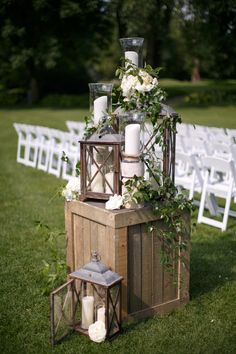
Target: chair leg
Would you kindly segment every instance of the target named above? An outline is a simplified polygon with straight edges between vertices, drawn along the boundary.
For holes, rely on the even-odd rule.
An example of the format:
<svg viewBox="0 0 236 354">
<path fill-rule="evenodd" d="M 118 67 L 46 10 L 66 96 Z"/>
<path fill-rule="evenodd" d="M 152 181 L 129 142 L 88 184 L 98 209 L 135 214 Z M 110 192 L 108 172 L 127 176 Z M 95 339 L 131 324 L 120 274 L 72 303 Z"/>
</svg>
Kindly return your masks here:
<svg viewBox="0 0 236 354">
<path fill-rule="evenodd" d="M 228 218 L 229 214 L 231 200 L 233 185 L 233 180 L 230 184 L 226 200 L 224 213 L 223 218 L 222 227 L 222 231 L 225 231 L 227 227 Z"/>
<path fill-rule="evenodd" d="M 207 184 L 209 176 L 207 171 L 207 178 L 205 178 L 203 185 L 201 197 L 200 201 L 200 205 L 199 209 L 197 222 L 200 223 L 202 222 L 202 219 L 204 211 L 206 197 L 207 189 Z"/>
</svg>

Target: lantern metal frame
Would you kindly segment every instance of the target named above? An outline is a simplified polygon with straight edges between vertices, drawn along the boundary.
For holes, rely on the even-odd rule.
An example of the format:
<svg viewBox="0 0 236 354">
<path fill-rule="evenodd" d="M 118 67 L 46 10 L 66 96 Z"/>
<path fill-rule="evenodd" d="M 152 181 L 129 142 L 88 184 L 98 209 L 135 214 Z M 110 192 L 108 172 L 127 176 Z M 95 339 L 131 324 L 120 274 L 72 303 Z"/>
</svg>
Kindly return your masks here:
<svg viewBox="0 0 236 354">
<path fill-rule="evenodd" d="M 121 184 L 120 180 L 121 172 L 120 164 L 121 158 L 121 153 L 122 147 L 124 143 L 124 138 L 118 134 L 113 135 L 111 134 L 106 134 L 102 136 L 98 135 L 94 135 L 89 139 L 80 141 L 80 168 L 81 166 L 80 179 L 81 187 L 80 200 L 83 201 L 89 199 L 108 200 L 110 196 L 121 193 Z M 92 182 L 93 182 L 98 174 L 101 174 L 103 182 L 104 192 L 102 193 L 90 190 Z M 100 154 L 99 148 L 106 147 L 108 151 L 108 153 L 104 160 L 100 164 L 96 161 L 95 154 Z M 109 168 L 109 159 L 111 159 L 112 163 L 110 167 L 112 167 L 113 179 L 113 187 L 109 182 L 106 177 L 106 173 Z M 89 169 L 93 163 L 96 166 L 97 170 L 93 176 L 90 176 Z M 106 184 L 109 187 L 110 193 L 105 193 L 105 188 Z"/>
<path fill-rule="evenodd" d="M 121 284 L 123 277 L 112 271 L 100 261 L 98 254 L 94 251 L 92 254 L 91 262 L 79 269 L 71 273 L 68 281 L 50 294 L 51 314 L 51 338 L 52 346 L 62 341 L 71 331 L 75 331 L 87 336 L 88 336 L 88 329 L 82 328 L 82 296 L 85 295 L 88 289 L 93 292 L 94 297 L 96 301 L 94 305 L 94 310 L 101 301 L 105 308 L 105 321 L 106 335 L 105 339 L 111 339 L 118 335 L 121 329 L 122 317 L 122 305 L 121 301 L 122 297 L 122 288 Z M 113 290 L 114 292 L 112 297 Z"/>
<path fill-rule="evenodd" d="M 172 119 L 172 127 L 165 127 L 164 130 L 162 140 L 163 138 L 162 163 L 162 167 L 163 177 L 170 177 L 174 184 L 175 176 L 175 161 L 176 139 L 176 125 L 177 119 L 179 115 L 170 107 L 161 103 L 161 110 L 159 114 L 160 126 L 162 121 L 169 118 Z M 154 131 L 150 136 L 144 147 L 144 155 L 149 151 L 153 151 L 156 145 L 155 139 L 159 131 Z"/>
</svg>

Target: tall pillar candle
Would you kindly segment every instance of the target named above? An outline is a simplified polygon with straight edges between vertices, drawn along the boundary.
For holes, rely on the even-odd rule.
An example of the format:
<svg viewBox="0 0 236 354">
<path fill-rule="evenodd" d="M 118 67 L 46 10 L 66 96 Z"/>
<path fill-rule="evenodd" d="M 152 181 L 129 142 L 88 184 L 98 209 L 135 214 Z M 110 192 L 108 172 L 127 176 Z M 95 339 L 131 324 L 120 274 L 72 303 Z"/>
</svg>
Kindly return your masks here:
<svg viewBox="0 0 236 354">
<path fill-rule="evenodd" d="M 105 325 L 105 308 L 104 306 L 99 308 L 98 307 L 97 314 L 97 321 L 102 321 Z"/>
<path fill-rule="evenodd" d="M 106 113 L 106 111 L 108 107 L 108 101 L 107 96 L 102 96 L 94 100 L 94 125 L 98 125 L 100 121 L 100 120 Z"/>
<path fill-rule="evenodd" d="M 138 66 L 138 61 L 139 57 L 137 52 L 133 51 L 126 51 L 125 54 L 125 59 L 129 59 L 134 65 Z"/>
<path fill-rule="evenodd" d="M 140 124 L 130 124 L 125 127 L 125 154 L 129 156 L 136 156 L 140 154 Z"/>
<path fill-rule="evenodd" d="M 88 328 L 94 321 L 94 297 L 92 296 L 86 296 L 82 298 L 82 316 L 81 327 L 84 329 L 88 329 Z"/>
<path fill-rule="evenodd" d="M 101 172 L 98 172 L 91 183 L 91 191 L 93 192 L 100 193 L 104 193 L 103 181 L 103 177 Z M 97 166 L 94 164 L 92 165 L 91 166 L 91 179 L 95 175 L 98 170 Z"/>
</svg>

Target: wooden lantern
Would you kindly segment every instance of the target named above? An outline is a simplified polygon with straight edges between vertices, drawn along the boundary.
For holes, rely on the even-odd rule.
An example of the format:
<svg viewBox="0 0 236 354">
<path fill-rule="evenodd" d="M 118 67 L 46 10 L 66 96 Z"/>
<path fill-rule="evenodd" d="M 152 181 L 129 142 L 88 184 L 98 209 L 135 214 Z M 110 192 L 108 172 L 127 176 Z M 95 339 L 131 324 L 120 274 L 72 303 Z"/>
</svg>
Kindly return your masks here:
<svg viewBox="0 0 236 354">
<path fill-rule="evenodd" d="M 117 194 L 119 195 L 121 191 L 120 180 L 120 171 L 121 147 L 124 143 L 124 138 L 118 134 L 93 134 L 89 139 L 80 141 L 81 175 L 81 191 L 80 200 L 84 201 L 86 199 L 93 199 L 108 200 L 111 195 Z"/>
<path fill-rule="evenodd" d="M 51 337 L 53 346 L 59 342 L 73 330 L 85 335 L 89 335 L 89 329 L 99 321 L 99 325 L 103 324 L 104 336 L 101 340 L 110 339 L 119 333 L 121 329 L 121 284 L 123 277 L 116 273 L 111 271 L 108 267 L 101 262 L 97 252 L 92 251 L 92 255 L 91 262 L 78 269 L 69 275 L 70 279 L 69 281 L 51 293 Z"/>
</svg>

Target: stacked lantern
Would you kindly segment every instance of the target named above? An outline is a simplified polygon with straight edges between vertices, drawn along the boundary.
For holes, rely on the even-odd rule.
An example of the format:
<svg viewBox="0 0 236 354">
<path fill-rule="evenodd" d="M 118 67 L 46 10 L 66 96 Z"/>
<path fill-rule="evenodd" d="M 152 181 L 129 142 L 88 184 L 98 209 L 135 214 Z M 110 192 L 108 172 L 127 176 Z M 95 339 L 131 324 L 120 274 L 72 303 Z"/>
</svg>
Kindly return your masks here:
<svg viewBox="0 0 236 354">
<path fill-rule="evenodd" d="M 124 183 L 135 176 L 140 177 L 145 175 L 145 168 L 142 157 L 147 151 L 155 150 L 155 134 L 162 134 L 162 139 L 164 148 L 159 152 L 161 156 L 156 159 L 159 161 L 164 176 L 170 176 L 174 182 L 175 146 L 175 138 L 174 129 L 169 129 L 167 125 L 161 132 L 156 129 L 144 145 L 145 114 L 137 111 L 124 112 L 118 108 L 115 115 L 116 121 L 114 125 L 108 124 L 112 111 L 112 84 L 102 83 L 89 83 L 90 95 L 90 110 L 94 128 L 96 128 L 96 132 L 87 139 L 80 141 L 81 157 L 81 194 L 80 198 L 82 201 L 88 198 L 93 199 L 108 200 L 110 196 L 115 194 L 119 195 L 125 192 Z M 125 65 L 129 63 L 142 68 L 142 54 L 143 38 L 125 38 L 119 39 L 124 53 Z M 162 108 L 158 119 L 163 120 L 170 117 L 175 121 L 177 114 L 167 106 L 161 104 Z"/>
</svg>

